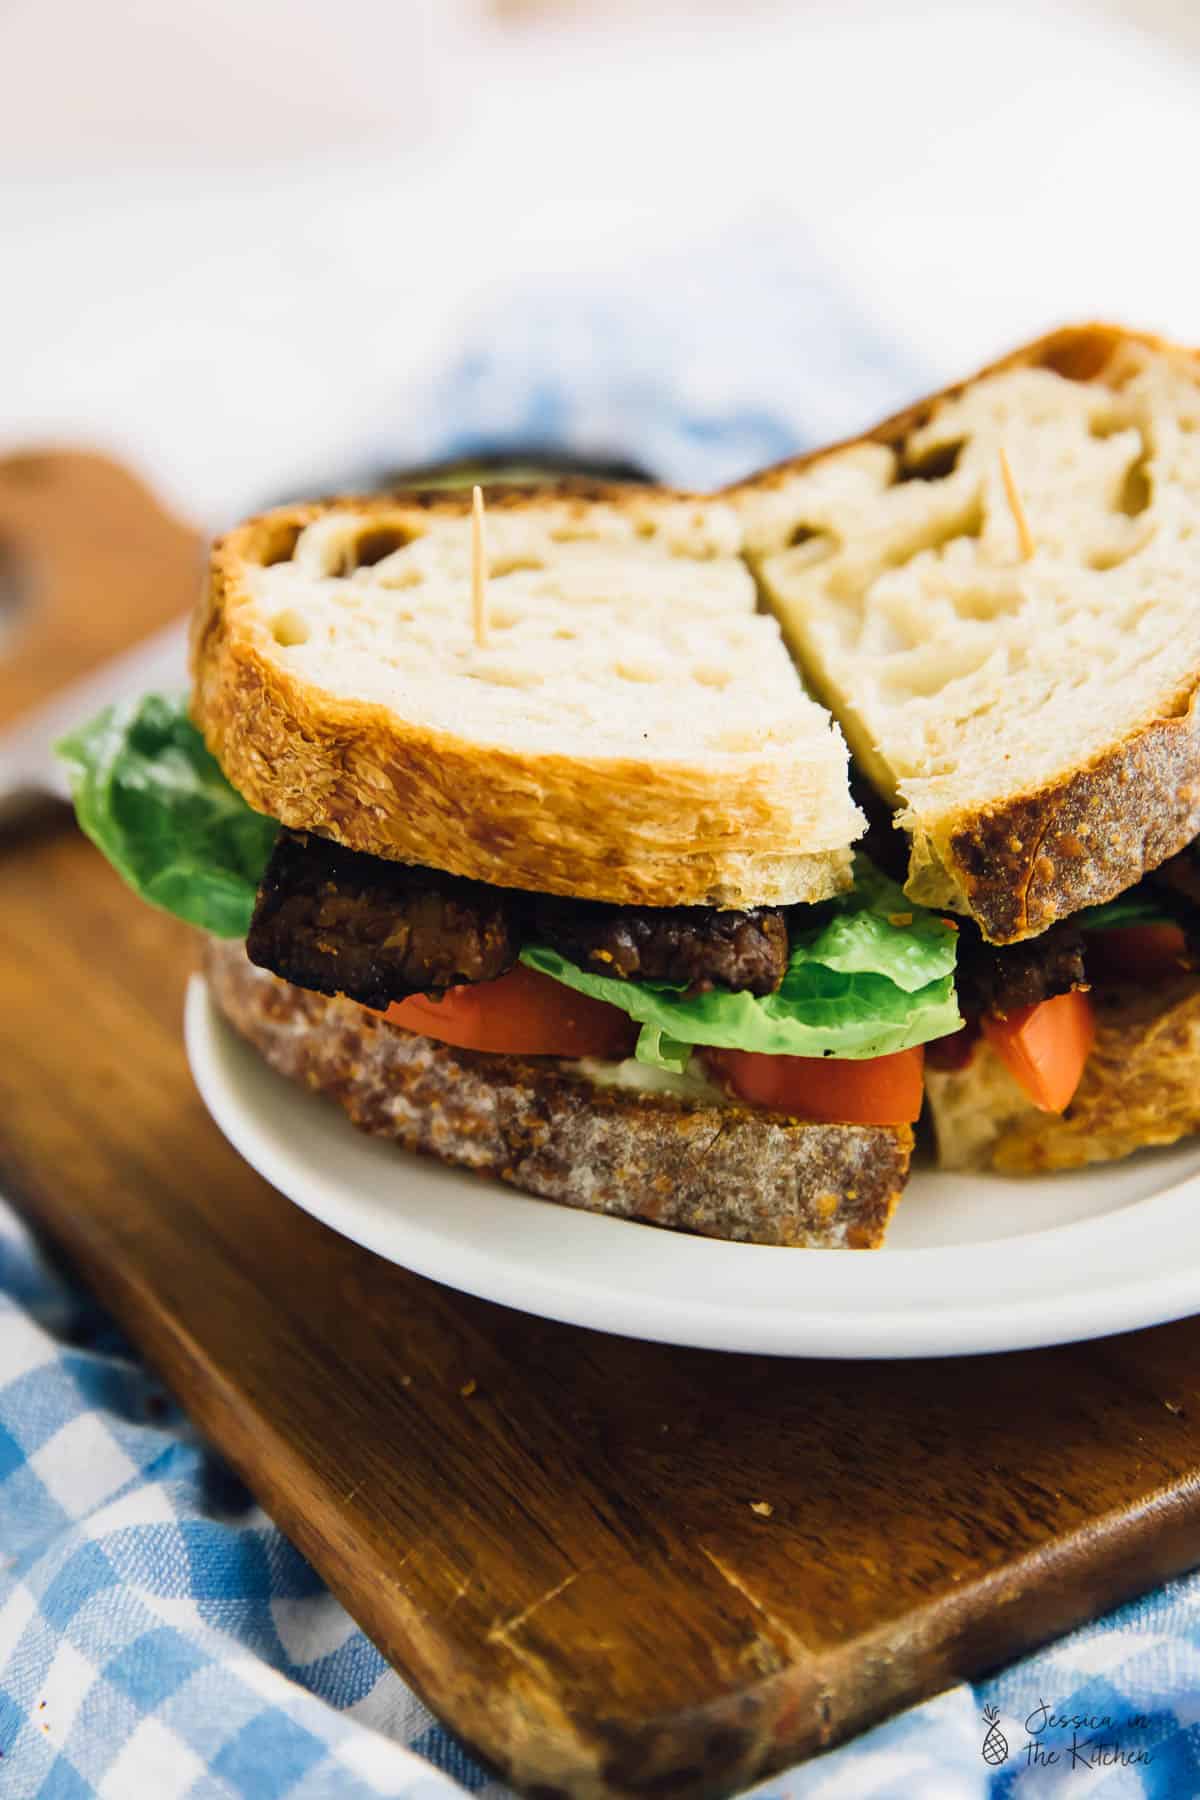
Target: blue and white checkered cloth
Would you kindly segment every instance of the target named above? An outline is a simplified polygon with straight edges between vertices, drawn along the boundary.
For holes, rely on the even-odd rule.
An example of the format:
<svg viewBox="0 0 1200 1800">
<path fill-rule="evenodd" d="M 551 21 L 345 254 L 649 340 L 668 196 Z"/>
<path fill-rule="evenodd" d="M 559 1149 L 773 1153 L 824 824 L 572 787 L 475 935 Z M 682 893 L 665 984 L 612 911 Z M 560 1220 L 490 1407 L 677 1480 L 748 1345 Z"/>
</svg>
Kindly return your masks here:
<svg viewBox="0 0 1200 1800">
<path fill-rule="evenodd" d="M 377 1795 L 446 1800 L 461 1789 L 498 1797 L 506 1791 L 420 1704 L 185 1419 L 95 1305 L 49 1264 L 11 1210 L 0 1201 L 0 1798 L 9 1800 L 373 1800 Z M 533 441 L 637 456 L 665 478 L 702 486 L 867 422 L 920 389 L 927 372 L 877 337 L 834 285 L 768 235 L 638 273 L 636 293 L 542 285 L 535 300 L 517 294 L 486 319 L 458 365 L 396 411 L 412 424 L 375 450 L 384 461 Z M 962 1685 L 754 1792 L 787 1800 L 982 1800 L 986 1796 L 1186 1799 L 1200 1795 L 1200 1576 L 1177 1582 L 975 1687 Z"/>
</svg>

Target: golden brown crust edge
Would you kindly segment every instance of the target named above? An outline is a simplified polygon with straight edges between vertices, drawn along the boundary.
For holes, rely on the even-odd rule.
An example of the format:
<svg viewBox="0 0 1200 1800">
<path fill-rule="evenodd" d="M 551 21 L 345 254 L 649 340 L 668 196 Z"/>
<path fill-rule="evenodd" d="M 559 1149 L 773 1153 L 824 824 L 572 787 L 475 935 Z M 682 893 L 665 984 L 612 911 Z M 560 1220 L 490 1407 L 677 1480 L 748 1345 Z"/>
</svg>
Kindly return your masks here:
<svg viewBox="0 0 1200 1800">
<path fill-rule="evenodd" d="M 989 1139 L 981 1138 L 970 1156 L 951 1160 L 953 1165 L 991 1169 L 1008 1174 L 1043 1174 L 1117 1160 L 1147 1147 L 1169 1145 L 1200 1130 L 1200 976 L 1182 975 L 1170 983 L 1147 989 L 1116 988 L 1096 993 L 1097 1036 L 1076 1094 L 1062 1116 L 1042 1113 L 1023 1101 L 1011 1081 L 993 1089 L 995 1131 Z M 951 1116 L 980 1111 L 982 1086 L 969 1067 L 962 1075 L 927 1070 L 927 1090 L 936 1125 L 940 1106 Z M 1010 1093 L 1016 1104 L 1004 1104 Z"/>
<path fill-rule="evenodd" d="M 1055 921 L 1122 893 L 1200 834 L 1200 716 L 1197 711 L 1198 680 L 1177 716 L 1154 720 L 1060 782 L 970 818 L 950 834 L 947 860 L 985 936 L 999 945 L 1040 933 Z"/>
<path fill-rule="evenodd" d="M 406 726 L 383 706 L 334 698 L 293 679 L 238 621 L 239 572 L 245 559 L 271 562 L 289 554 L 301 528 L 340 504 L 394 520 L 414 511 L 463 514 L 463 497 L 439 493 L 365 496 L 285 508 L 246 522 L 214 545 L 208 582 L 191 627 L 192 715 L 229 780 L 256 809 L 295 829 L 316 830 L 366 853 L 430 866 L 498 885 L 626 904 L 742 906 L 822 899 L 849 884 L 849 847 L 800 852 L 794 849 L 801 783 L 798 772 L 773 764 L 711 772 L 629 759 L 531 756 L 473 745 L 446 733 Z M 645 499 L 645 491 L 570 483 L 547 489 L 499 491 L 491 503 L 496 510 L 557 498 L 577 505 Z"/>
<path fill-rule="evenodd" d="M 561 1204 L 724 1239 L 788 1247 L 873 1248 L 880 1244 L 907 1176 L 913 1138 L 908 1127 L 808 1125 L 751 1110 L 597 1087 L 555 1059 L 504 1057 L 458 1050 L 401 1030 L 351 1002 L 303 991 L 248 963 L 241 942 L 207 940 L 204 961 L 211 992 L 223 1015 L 281 1074 L 335 1101 L 358 1128 Z"/>
<path fill-rule="evenodd" d="M 1171 715 L 1149 721 L 1075 771 L 1032 792 L 954 819 L 944 836 L 923 848 L 958 890 L 987 939 L 1000 945 L 1038 934 L 1058 919 L 1121 893 L 1200 834 L 1200 673 L 1177 697 Z M 1121 350 L 1131 345 L 1200 362 L 1200 354 L 1153 336 L 1102 322 L 1060 328 L 896 415 L 851 442 L 874 441 L 892 446 L 926 423 L 939 406 L 979 380 L 1015 367 L 1041 367 L 1077 381 L 1120 373 Z M 830 452 L 821 449 L 771 468 L 742 486 L 775 485 Z M 919 882 L 910 891 L 921 900 Z"/>
</svg>

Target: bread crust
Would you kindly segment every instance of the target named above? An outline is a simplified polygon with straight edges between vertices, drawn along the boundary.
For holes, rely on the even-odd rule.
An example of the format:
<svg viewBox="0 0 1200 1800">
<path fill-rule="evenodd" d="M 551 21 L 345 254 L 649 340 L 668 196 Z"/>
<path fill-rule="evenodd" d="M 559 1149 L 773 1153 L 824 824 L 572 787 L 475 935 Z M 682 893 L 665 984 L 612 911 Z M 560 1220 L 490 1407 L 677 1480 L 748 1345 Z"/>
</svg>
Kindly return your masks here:
<svg viewBox="0 0 1200 1800">
<path fill-rule="evenodd" d="M 1200 717 L 1196 708 L 1200 678 L 1182 697 L 1178 715 L 1153 720 L 1080 769 L 1039 791 L 966 818 L 949 836 L 949 862 L 974 917 L 992 943 L 1006 944 L 1040 933 L 1057 920 L 1126 891 L 1200 834 Z"/>
<path fill-rule="evenodd" d="M 913 1139 L 910 1128 L 807 1124 L 742 1107 L 597 1086 L 559 1059 L 489 1055 L 460 1050 L 402 1030 L 352 1002 L 299 989 L 248 963 L 241 943 L 209 939 L 204 965 L 214 999 L 228 1021 L 282 1074 L 336 1101 L 358 1128 L 559 1203 L 723 1239 L 790 1247 L 875 1248 L 882 1240 L 906 1178 Z"/>
<path fill-rule="evenodd" d="M 462 495 L 439 493 L 352 497 L 284 508 L 251 520 L 218 541 L 191 633 L 192 715 L 228 778 L 253 807 L 295 829 L 316 831 L 358 850 L 504 886 L 625 904 L 748 906 L 820 900 L 850 885 L 850 852 L 846 842 L 813 843 L 805 821 L 811 810 L 802 761 L 764 760 L 717 770 L 647 759 L 530 754 L 483 746 L 438 729 L 410 725 L 381 704 L 339 698 L 298 679 L 270 654 L 263 629 L 255 624 L 243 576 L 246 565 L 284 559 L 304 526 L 345 505 L 387 527 L 403 528 L 429 515 L 463 516 L 470 503 Z M 566 483 L 550 489 L 500 489 L 488 503 L 492 511 L 555 503 L 574 514 L 598 503 L 621 508 L 687 499 L 663 491 Z"/>
<path fill-rule="evenodd" d="M 1143 722 L 1096 757 L 1035 790 L 1006 796 L 992 805 L 951 815 L 936 837 L 918 843 L 907 889 L 914 899 L 968 910 L 990 942 L 1003 945 L 1040 933 L 1058 919 L 1124 891 L 1200 834 L 1200 673 L 1175 695 L 1167 713 Z M 965 380 L 920 401 L 835 450 L 859 442 L 876 442 L 894 448 L 931 418 L 941 406 L 980 380 L 1018 367 L 1040 367 L 1074 380 L 1121 379 L 1121 353 L 1133 346 L 1200 364 L 1200 354 L 1153 336 L 1098 322 L 1061 328 L 1006 355 Z M 735 502 L 740 492 L 779 485 L 829 453 L 826 448 L 781 463 L 725 493 Z"/>
<path fill-rule="evenodd" d="M 1151 988 L 1116 987 L 1094 993 L 1098 1032 L 1076 1095 L 1062 1116 L 1039 1112 L 1024 1100 L 1011 1078 L 996 1080 L 996 1069 L 977 1067 L 978 1058 L 995 1058 L 985 1045 L 965 1071 L 951 1074 L 927 1068 L 926 1085 L 944 1166 L 984 1168 L 1011 1174 L 1040 1174 L 1116 1160 L 1145 1147 L 1167 1145 L 1200 1130 L 1200 975 L 1183 975 Z M 951 1121 L 968 1118 L 972 1139 L 959 1142 Z M 989 1112 L 990 1134 L 979 1128 L 984 1108 Z"/>
</svg>

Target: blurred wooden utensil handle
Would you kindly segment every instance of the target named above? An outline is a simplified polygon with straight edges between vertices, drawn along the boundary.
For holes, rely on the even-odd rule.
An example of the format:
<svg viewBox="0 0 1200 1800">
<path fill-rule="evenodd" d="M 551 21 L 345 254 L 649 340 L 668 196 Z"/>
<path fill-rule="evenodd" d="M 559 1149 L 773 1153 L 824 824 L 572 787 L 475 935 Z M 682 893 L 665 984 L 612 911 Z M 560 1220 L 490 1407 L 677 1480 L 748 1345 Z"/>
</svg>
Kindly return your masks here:
<svg viewBox="0 0 1200 1800">
<path fill-rule="evenodd" d="M 136 476 L 110 459 L 87 451 L 46 450 L 0 458 L 0 823 L 44 792 L 65 796 L 65 784 L 50 752 L 61 732 L 123 693 L 185 684 L 186 621 L 201 575 L 203 539 L 198 530 L 172 517 Z"/>
</svg>

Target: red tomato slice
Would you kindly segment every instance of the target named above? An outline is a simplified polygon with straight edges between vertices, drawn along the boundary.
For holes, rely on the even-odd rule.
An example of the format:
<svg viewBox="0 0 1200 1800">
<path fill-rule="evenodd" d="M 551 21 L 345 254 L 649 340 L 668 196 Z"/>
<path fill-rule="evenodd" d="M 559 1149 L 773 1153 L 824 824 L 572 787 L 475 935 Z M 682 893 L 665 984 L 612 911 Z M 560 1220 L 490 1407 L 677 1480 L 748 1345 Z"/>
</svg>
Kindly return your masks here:
<svg viewBox="0 0 1200 1800">
<path fill-rule="evenodd" d="M 1060 1114 L 1076 1092 L 1096 1032 L 1092 1006 L 1083 992 L 1072 991 L 1027 1008 L 1016 1009 L 1003 1019 L 988 1015 L 981 1021 L 985 1037 L 1038 1110 Z"/>
<path fill-rule="evenodd" d="M 1152 980 L 1179 973 L 1187 964 L 1187 942 L 1183 928 L 1176 924 L 1162 923 L 1123 926 L 1087 934 L 1087 959 L 1089 968 L 1112 976 Z"/>
<path fill-rule="evenodd" d="M 867 1060 L 798 1057 L 713 1049 L 706 1052 L 708 1063 L 723 1075 L 738 1095 L 752 1104 L 810 1121 L 888 1125 L 914 1122 L 920 1113 L 923 1093 L 923 1046 Z"/>
<path fill-rule="evenodd" d="M 392 1004 L 383 1016 L 404 1029 L 459 1047 L 502 1054 L 548 1055 L 575 1058 L 594 1056 L 619 1061 L 632 1053 L 638 1027 L 621 1009 L 579 993 L 541 973 L 520 965 L 494 981 L 453 988 L 440 998 L 420 995 Z"/>
</svg>

